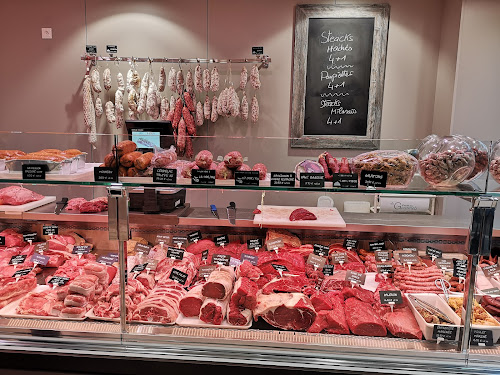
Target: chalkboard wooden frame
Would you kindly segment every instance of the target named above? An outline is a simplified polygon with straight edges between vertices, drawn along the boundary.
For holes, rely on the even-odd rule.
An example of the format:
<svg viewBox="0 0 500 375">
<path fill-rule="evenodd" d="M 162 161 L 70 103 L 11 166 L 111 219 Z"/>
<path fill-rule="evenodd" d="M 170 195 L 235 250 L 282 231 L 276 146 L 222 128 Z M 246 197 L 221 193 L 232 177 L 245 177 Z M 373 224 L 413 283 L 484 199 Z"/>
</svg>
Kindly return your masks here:
<svg viewBox="0 0 500 375">
<path fill-rule="evenodd" d="M 308 4 L 296 6 L 295 17 L 295 26 L 291 115 L 291 137 L 290 146 L 296 148 L 337 148 L 360 149 L 378 149 L 380 144 L 380 137 L 385 70 L 388 31 L 390 8 L 389 4 L 359 5 L 319 5 Z M 374 18 L 374 28 L 371 71 L 368 105 L 367 131 L 365 136 L 341 135 L 304 135 L 305 106 L 309 18 Z"/>
</svg>

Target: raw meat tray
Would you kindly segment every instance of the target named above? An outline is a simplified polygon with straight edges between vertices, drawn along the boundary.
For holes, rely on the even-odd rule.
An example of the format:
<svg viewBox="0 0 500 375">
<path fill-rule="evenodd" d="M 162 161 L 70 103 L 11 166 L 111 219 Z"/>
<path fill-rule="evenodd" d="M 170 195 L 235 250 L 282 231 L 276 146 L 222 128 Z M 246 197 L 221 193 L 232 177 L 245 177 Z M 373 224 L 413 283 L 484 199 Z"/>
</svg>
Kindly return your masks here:
<svg viewBox="0 0 500 375">
<path fill-rule="evenodd" d="M 85 316 L 90 319 L 100 321 L 116 322 L 120 323 L 120 318 L 99 317 L 93 314 L 93 308 L 87 312 Z M 175 323 L 176 322 L 170 323 L 151 322 L 149 321 L 131 321 L 127 320 L 127 323 L 139 323 L 143 324 L 162 325 L 174 325 Z"/>
<path fill-rule="evenodd" d="M 233 329 L 239 329 L 244 330 L 248 329 L 252 326 L 253 318 L 247 325 L 241 326 L 237 326 L 229 324 L 225 318 L 221 325 L 209 324 L 204 322 L 196 317 L 185 317 L 181 312 L 176 320 L 176 324 L 183 327 L 187 327 L 210 328 Z"/>
<path fill-rule="evenodd" d="M 324 227 L 330 228 L 335 227 L 342 228 L 346 227 L 346 223 L 335 207 L 310 207 L 286 206 L 258 205 L 257 208 L 262 212 L 259 214 L 255 214 L 253 223 L 256 225 L 270 225 L 305 228 Z M 316 215 L 317 220 L 302 220 L 290 221 L 289 217 L 292 211 L 299 208 L 304 208 Z"/>
<path fill-rule="evenodd" d="M 56 196 L 46 196 L 40 200 L 20 205 L 15 206 L 11 205 L 0 205 L 0 212 L 4 212 L 6 214 L 17 214 L 21 212 L 25 212 L 45 205 L 56 201 Z"/>
<path fill-rule="evenodd" d="M 8 318 L 36 319 L 49 320 L 63 320 L 82 321 L 87 318 L 84 316 L 80 318 L 65 318 L 57 316 L 50 316 L 28 315 L 16 314 L 16 309 L 19 305 L 22 299 L 28 295 L 29 293 L 21 298 L 10 303 L 0 310 L 0 316 Z M 39 293 L 44 291 L 50 288 L 49 286 L 45 285 L 38 285 L 35 289 L 30 292 Z"/>
</svg>

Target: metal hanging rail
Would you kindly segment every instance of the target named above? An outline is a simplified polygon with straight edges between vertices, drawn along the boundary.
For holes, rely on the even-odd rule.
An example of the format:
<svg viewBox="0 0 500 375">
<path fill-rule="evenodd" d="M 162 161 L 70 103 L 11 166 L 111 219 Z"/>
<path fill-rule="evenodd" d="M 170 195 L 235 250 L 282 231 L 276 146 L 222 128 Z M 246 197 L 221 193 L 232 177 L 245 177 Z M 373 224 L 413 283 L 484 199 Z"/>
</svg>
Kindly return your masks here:
<svg viewBox="0 0 500 375">
<path fill-rule="evenodd" d="M 168 58 L 132 57 L 121 57 L 107 56 L 85 55 L 80 58 L 84 61 L 90 61 L 94 65 L 97 61 L 118 62 L 129 62 L 134 63 L 139 62 L 162 63 L 177 63 L 181 64 L 204 63 L 226 64 L 233 63 L 260 63 L 259 69 L 262 68 L 268 68 L 271 58 L 267 55 L 259 55 L 253 58 L 233 59 L 213 59 L 191 58 Z"/>
</svg>

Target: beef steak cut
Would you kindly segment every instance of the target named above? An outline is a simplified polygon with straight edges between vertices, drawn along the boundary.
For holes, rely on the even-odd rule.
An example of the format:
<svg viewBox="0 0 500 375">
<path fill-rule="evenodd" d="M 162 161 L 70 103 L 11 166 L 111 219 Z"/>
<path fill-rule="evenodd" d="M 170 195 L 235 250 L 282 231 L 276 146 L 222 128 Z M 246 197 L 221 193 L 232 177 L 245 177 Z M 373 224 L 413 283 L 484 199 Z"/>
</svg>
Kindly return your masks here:
<svg viewBox="0 0 500 375">
<path fill-rule="evenodd" d="M 289 219 L 290 221 L 307 220 L 317 220 L 317 217 L 311 212 L 303 208 L 298 208 L 291 212 Z"/>
<path fill-rule="evenodd" d="M 316 318 L 317 314 L 313 306 L 308 297 L 301 293 L 278 293 L 266 295 L 258 293 L 257 298 L 257 305 L 254 311 L 254 318 L 262 317 L 265 321 L 273 326 L 286 330 L 290 330 L 305 331 L 309 328 Z"/>
<path fill-rule="evenodd" d="M 363 336 L 387 336 L 387 331 L 385 325 L 381 319 L 369 303 L 363 302 L 352 296 L 345 301 L 345 313 L 349 327 L 352 333 Z"/>
</svg>

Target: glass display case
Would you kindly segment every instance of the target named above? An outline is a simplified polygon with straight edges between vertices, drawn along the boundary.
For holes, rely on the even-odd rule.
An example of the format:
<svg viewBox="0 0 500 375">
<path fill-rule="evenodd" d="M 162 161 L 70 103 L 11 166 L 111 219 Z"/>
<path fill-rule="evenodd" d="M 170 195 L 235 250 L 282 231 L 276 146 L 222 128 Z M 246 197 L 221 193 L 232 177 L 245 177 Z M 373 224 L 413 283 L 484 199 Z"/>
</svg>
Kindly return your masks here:
<svg viewBox="0 0 500 375">
<path fill-rule="evenodd" d="M 331 150 L 302 150 L 299 157 L 288 151 L 290 138 L 194 137 L 199 154 L 180 162 L 170 155 L 168 135 L 159 149 L 137 151 L 124 144 L 125 136 L 98 135 L 99 148 L 69 152 L 73 147 L 83 144 L 86 134 L 1 133 L 0 150 L 20 149 L 27 157 L 5 156 L 0 179 L 0 227 L 2 284 L 0 288 L 0 348 L 7 350 L 69 353 L 127 358 L 131 350 L 136 358 L 319 370 L 348 368 L 358 371 L 408 369 L 446 373 L 488 371 L 500 355 L 500 289 L 497 240 L 500 227 L 493 219 L 499 190 L 487 172 L 471 181 L 444 187 L 431 186 L 420 176 L 418 147 L 421 140 L 380 140 L 381 151 L 355 158 L 363 152 Z M 137 168 L 136 159 L 152 151 L 145 168 Z M 22 151 L 24 143 L 36 146 Z M 494 142 L 482 141 L 490 150 Z"/>
</svg>

